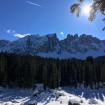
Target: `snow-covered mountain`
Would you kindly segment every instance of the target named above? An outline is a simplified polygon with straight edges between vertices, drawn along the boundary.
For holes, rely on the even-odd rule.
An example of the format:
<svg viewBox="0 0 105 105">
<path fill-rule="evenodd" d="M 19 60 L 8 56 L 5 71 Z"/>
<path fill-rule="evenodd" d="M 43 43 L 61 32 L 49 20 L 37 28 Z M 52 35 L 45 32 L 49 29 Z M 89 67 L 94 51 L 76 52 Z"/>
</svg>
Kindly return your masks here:
<svg viewBox="0 0 105 105">
<path fill-rule="evenodd" d="M 78 36 L 77 34 L 73 36 L 73 35 L 68 34 L 67 36 L 68 37 L 63 40 L 59 40 L 56 35 L 55 33 L 53 34 L 46 35 L 44 36 L 34 35 L 30 35 L 23 38 L 21 38 L 15 41 L 10 42 L 5 40 L 0 40 L 0 50 L 1 52 L 14 53 L 25 55 L 29 54 L 32 55 L 38 55 L 44 57 L 61 58 L 59 59 L 71 58 L 71 57 L 75 58 L 84 59 L 88 56 L 92 56 L 94 57 L 101 56 L 105 55 L 105 40 L 101 40 L 95 37 L 90 36 L 92 35 L 88 35 L 82 34 L 84 35 Z"/>
</svg>

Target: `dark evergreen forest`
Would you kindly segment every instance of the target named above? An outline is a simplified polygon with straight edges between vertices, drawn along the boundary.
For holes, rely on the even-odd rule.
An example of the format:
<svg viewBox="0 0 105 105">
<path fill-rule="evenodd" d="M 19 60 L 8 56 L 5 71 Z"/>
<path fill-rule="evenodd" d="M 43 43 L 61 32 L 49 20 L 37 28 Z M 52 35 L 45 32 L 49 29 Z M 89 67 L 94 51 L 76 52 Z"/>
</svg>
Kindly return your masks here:
<svg viewBox="0 0 105 105">
<path fill-rule="evenodd" d="M 91 57 L 87 57 L 86 60 L 70 59 L 63 60 L 48 58 L 43 58 L 36 56 L 31 56 L 12 54 L 0 53 L 0 86 L 12 88 L 13 87 L 28 88 L 32 88 L 34 87 L 36 83 L 43 83 L 44 85 L 45 90 L 46 88 L 47 87 L 52 88 L 56 88 L 60 86 L 73 86 L 76 88 L 82 84 L 86 87 L 90 86 L 92 88 L 97 88 L 101 87 L 102 89 L 102 84 L 104 84 L 105 82 L 105 60 L 102 60 L 94 59 Z"/>
</svg>

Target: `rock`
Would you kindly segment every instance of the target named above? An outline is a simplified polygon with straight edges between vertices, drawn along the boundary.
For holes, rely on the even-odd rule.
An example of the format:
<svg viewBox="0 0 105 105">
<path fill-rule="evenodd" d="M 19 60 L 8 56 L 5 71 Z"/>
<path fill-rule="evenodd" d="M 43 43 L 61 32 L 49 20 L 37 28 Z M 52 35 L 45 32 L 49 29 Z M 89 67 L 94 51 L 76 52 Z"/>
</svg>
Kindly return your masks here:
<svg viewBox="0 0 105 105">
<path fill-rule="evenodd" d="M 15 99 L 10 102 L 14 103 L 19 103 L 19 101 Z"/>
<path fill-rule="evenodd" d="M 89 104 L 96 104 L 94 105 L 98 104 L 97 100 L 96 100 L 93 98 L 89 100 Z"/>
<path fill-rule="evenodd" d="M 39 90 L 35 90 L 33 94 L 34 97 L 39 95 L 40 94 Z"/>
<path fill-rule="evenodd" d="M 60 101 L 60 104 L 62 104 L 62 101 Z"/>
<path fill-rule="evenodd" d="M 71 100 L 69 100 L 68 105 L 80 105 L 78 101 L 73 99 Z"/>
<path fill-rule="evenodd" d="M 62 96 L 65 96 L 64 93 L 56 92 L 55 91 L 52 95 L 52 97 L 56 97 L 56 99 L 57 99 Z"/>
<path fill-rule="evenodd" d="M 84 101 L 82 100 L 80 100 L 80 103 L 84 103 Z"/>
<path fill-rule="evenodd" d="M 28 104 L 29 105 L 37 105 L 37 103 L 34 99 L 33 101 L 29 101 Z"/>
</svg>

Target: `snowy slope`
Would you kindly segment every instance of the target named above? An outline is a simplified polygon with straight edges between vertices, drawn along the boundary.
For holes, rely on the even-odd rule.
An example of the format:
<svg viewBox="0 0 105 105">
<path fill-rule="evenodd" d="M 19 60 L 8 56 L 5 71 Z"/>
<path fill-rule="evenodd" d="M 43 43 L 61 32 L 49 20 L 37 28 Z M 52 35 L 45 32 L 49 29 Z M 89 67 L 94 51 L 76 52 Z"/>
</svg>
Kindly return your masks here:
<svg viewBox="0 0 105 105">
<path fill-rule="evenodd" d="M 86 35 L 84 34 L 80 36 L 76 35 L 68 35 L 66 36 L 68 37 L 63 40 L 59 40 L 56 35 L 57 34 L 48 34 L 50 35 L 41 36 L 37 35 L 33 35 L 27 36 L 23 38 L 19 39 L 15 41 L 10 42 L 2 41 L 1 39 L 0 44 L 0 52 L 15 53 L 25 55 L 29 54 L 32 55 L 36 55 L 44 57 L 48 57 L 64 59 L 71 58 L 71 57 L 75 58 L 84 59 L 88 56 L 93 56 L 94 58 L 96 57 L 105 55 L 105 40 L 101 40 L 95 37 L 93 37 L 90 35 Z"/>
<path fill-rule="evenodd" d="M 79 103 L 81 105 L 105 105 L 105 89 L 95 90 L 87 89 L 83 88 L 79 88 L 77 89 L 68 87 L 64 87 L 60 89 L 57 89 L 53 90 L 49 89 L 46 91 L 41 92 L 38 96 L 34 97 L 32 96 L 33 92 L 33 90 L 19 89 L 2 89 L 0 93 L 0 105 L 28 105 L 28 103 L 37 102 L 38 104 L 36 105 L 68 105 L 69 100 L 71 101 L 69 102 L 75 103 Z"/>
</svg>

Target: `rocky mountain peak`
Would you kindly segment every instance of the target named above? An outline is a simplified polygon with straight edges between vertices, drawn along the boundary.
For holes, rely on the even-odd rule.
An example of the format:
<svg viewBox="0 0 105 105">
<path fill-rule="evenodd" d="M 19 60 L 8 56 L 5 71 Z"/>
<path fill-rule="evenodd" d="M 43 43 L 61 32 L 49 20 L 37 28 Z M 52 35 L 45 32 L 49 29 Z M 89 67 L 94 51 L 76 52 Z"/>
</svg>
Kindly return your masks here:
<svg viewBox="0 0 105 105">
<path fill-rule="evenodd" d="M 4 47 L 11 42 L 7 40 L 0 40 L 0 47 Z"/>
<path fill-rule="evenodd" d="M 19 39 L 15 41 L 9 42 L 5 40 L 0 40 L 0 51 L 3 52 L 12 53 L 16 53 L 24 55 L 25 53 L 25 55 L 29 54 L 33 55 L 37 55 L 45 57 L 68 58 L 72 57 L 77 58 L 85 58 L 87 56 L 93 56 L 95 57 L 105 55 L 105 40 L 101 40 L 97 38 L 90 35 L 83 34 L 80 36 L 77 35 L 79 34 L 72 35 L 68 34 L 67 36 L 68 37 L 63 40 L 59 40 L 57 37 L 56 33 L 52 34 L 49 34 L 44 36 L 36 35 L 30 35 L 23 38 Z"/>
</svg>

